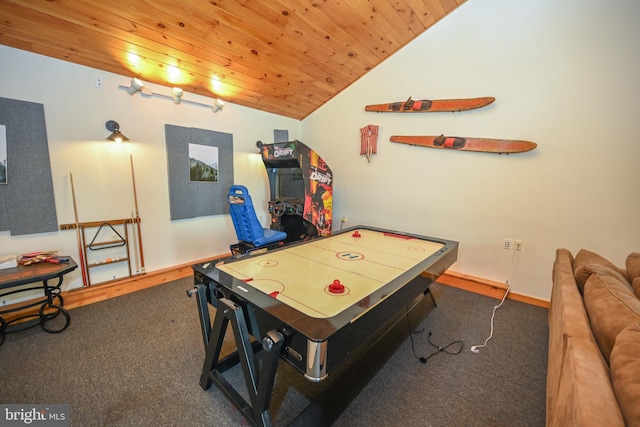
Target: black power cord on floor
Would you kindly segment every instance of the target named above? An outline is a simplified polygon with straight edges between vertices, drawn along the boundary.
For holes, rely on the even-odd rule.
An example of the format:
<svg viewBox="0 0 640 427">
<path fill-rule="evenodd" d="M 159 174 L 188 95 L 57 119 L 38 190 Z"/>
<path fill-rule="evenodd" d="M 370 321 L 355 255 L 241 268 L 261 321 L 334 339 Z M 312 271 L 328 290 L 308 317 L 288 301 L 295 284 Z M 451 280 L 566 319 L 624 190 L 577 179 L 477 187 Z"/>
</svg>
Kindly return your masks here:
<svg viewBox="0 0 640 427">
<path fill-rule="evenodd" d="M 418 333 L 424 332 L 424 328 L 418 331 L 412 331 L 409 321 L 409 317 L 407 314 L 407 323 L 409 331 L 410 338 L 413 355 L 422 363 L 426 364 L 429 359 L 438 353 L 443 352 L 452 355 L 456 355 L 460 354 L 464 346 L 463 341 L 460 340 L 454 341 L 447 345 L 443 347 L 438 346 L 433 343 L 430 338 L 432 334 L 430 331 L 428 334 L 428 343 L 438 350 L 436 351 L 426 357 L 419 357 L 416 355 L 414 342 L 413 338 L 413 334 Z M 460 346 L 458 349 L 453 351 L 447 349 L 459 344 Z"/>
</svg>

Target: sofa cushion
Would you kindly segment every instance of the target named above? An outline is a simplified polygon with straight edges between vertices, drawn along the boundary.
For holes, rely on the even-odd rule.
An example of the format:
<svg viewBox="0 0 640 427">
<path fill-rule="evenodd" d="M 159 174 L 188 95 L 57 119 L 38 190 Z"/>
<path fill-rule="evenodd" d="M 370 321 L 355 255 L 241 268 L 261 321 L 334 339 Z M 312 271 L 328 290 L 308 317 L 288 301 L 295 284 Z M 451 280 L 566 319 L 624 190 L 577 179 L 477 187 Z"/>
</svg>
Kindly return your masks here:
<svg viewBox="0 0 640 427">
<path fill-rule="evenodd" d="M 627 426 L 640 426 L 640 323 L 636 323 L 629 326 L 619 333 L 610 357 L 611 375 L 614 392 Z"/>
<path fill-rule="evenodd" d="M 635 279 L 640 277 L 640 253 L 632 253 L 627 256 L 626 262 L 626 271 L 629 282 L 633 282 Z"/>
<path fill-rule="evenodd" d="M 603 276 L 606 275 L 610 275 L 626 283 L 630 286 L 625 271 L 620 269 L 603 257 L 593 252 L 583 249 L 581 249 L 576 255 L 573 265 L 576 281 L 582 293 L 584 290 L 584 286 L 589 277 L 593 273 L 597 273 Z"/>
<path fill-rule="evenodd" d="M 590 276 L 585 285 L 584 292 L 584 302 L 594 336 L 605 358 L 609 363 L 609 357 L 617 336 L 624 328 L 635 322 L 640 322 L 640 301 L 626 284 L 611 276 L 594 273 Z"/>
<path fill-rule="evenodd" d="M 609 370 L 597 346 L 593 342 L 571 337 L 566 337 L 567 341 L 564 361 L 560 375 L 560 382 L 557 405 L 547 422 L 547 427 L 582 426 L 624 426 L 624 421 L 614 394 L 609 375 Z"/>
<path fill-rule="evenodd" d="M 633 281 L 633 287 L 635 295 L 640 299 L 640 277 L 636 277 Z"/>
</svg>

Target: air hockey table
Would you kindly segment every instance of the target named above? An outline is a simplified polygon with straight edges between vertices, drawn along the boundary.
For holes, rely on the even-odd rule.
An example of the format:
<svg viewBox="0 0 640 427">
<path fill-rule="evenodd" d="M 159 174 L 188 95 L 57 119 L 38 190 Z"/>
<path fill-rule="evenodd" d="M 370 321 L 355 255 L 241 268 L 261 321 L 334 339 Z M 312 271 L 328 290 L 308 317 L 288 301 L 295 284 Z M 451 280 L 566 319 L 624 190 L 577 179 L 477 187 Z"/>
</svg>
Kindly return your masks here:
<svg viewBox="0 0 640 427">
<path fill-rule="evenodd" d="M 201 327 L 206 354 L 200 381 L 201 388 L 207 390 L 214 382 L 252 425 L 268 426 L 272 424 L 268 410 L 279 359 L 286 361 L 312 382 L 321 382 L 337 370 L 345 379 L 331 383 L 332 388 L 301 413 L 294 425 L 327 425 L 333 422 L 350 401 L 411 332 L 407 326 L 410 315 L 416 325 L 436 306 L 428 286 L 457 260 L 458 242 L 365 226 L 356 226 L 325 237 L 293 244 L 257 255 L 205 262 L 193 265 L 195 286 L 188 293 L 197 296 Z M 249 397 L 249 402 L 225 378 L 224 371 L 240 363 Z M 229 325 L 232 329 L 237 349 L 230 355 L 221 358 L 222 343 Z M 337 369 L 354 357 L 359 358 L 347 374 Z M 215 307 L 214 319 L 210 317 L 209 305 Z"/>
</svg>

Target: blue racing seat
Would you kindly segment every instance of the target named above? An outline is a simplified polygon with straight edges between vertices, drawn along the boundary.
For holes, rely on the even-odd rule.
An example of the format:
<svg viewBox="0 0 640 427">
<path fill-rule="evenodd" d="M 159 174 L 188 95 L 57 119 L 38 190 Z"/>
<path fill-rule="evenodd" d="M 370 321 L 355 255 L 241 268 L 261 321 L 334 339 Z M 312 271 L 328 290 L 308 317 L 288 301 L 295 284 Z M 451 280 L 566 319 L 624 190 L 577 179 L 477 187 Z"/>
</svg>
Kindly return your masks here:
<svg viewBox="0 0 640 427">
<path fill-rule="evenodd" d="M 241 242 L 249 243 L 256 247 L 261 247 L 287 239 L 287 235 L 285 232 L 263 228 L 258 219 L 253 206 L 252 200 L 246 187 L 241 185 L 232 185 L 228 194 L 228 200 L 230 208 L 230 212 L 238 240 Z"/>
</svg>

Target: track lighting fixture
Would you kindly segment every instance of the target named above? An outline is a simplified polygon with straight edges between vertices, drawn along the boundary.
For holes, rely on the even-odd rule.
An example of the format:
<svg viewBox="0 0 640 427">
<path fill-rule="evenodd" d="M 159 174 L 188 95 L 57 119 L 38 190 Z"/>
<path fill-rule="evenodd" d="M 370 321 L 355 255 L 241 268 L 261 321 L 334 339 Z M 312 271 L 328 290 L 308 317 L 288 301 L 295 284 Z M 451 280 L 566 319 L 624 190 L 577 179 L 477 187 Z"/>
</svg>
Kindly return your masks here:
<svg viewBox="0 0 640 427">
<path fill-rule="evenodd" d="M 140 80 L 137 78 L 133 78 L 131 81 L 131 85 L 127 88 L 127 92 L 131 95 L 133 95 L 144 88 L 144 83 Z"/>
<path fill-rule="evenodd" d="M 213 105 L 193 101 L 183 98 L 184 90 L 178 87 L 173 87 L 172 90 L 171 95 L 153 92 L 147 88 L 141 80 L 137 78 L 132 78 L 130 86 L 118 85 L 119 89 L 126 90 L 131 95 L 141 92 L 142 97 L 149 98 L 160 98 L 168 100 L 172 100 L 176 104 L 187 104 L 211 109 L 215 113 L 223 109 L 225 102 L 220 99 L 215 99 Z"/>
<path fill-rule="evenodd" d="M 179 104 L 181 103 L 181 99 L 183 95 L 183 91 L 181 88 L 175 87 L 172 90 L 174 102 L 175 104 Z"/>
<path fill-rule="evenodd" d="M 106 129 L 112 132 L 106 139 L 108 141 L 118 142 L 129 141 L 129 139 L 120 132 L 119 124 L 116 121 L 110 120 L 105 123 Z"/>
<path fill-rule="evenodd" d="M 224 106 L 224 101 L 221 100 L 217 98 L 213 106 L 212 107 L 213 112 L 216 113 L 221 110 Z"/>
</svg>

